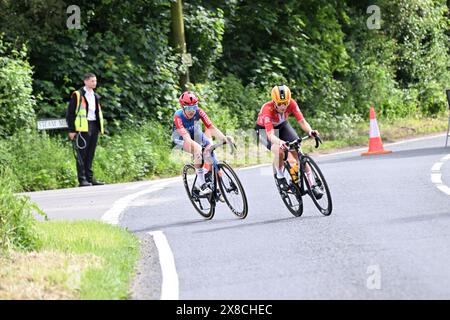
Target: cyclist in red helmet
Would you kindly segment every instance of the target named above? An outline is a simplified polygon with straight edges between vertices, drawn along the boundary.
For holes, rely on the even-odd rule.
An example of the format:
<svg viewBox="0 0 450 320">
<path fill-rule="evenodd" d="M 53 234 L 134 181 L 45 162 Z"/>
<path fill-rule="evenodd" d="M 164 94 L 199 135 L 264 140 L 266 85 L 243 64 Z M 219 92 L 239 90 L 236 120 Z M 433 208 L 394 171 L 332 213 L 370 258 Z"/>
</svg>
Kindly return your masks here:
<svg viewBox="0 0 450 320">
<path fill-rule="evenodd" d="M 199 121 L 201 120 L 210 133 L 217 138 L 225 142 L 233 142 L 232 137 L 227 137 L 217 128 L 214 125 L 205 112 L 198 105 L 199 99 L 193 92 L 187 91 L 180 95 L 179 102 L 183 109 L 177 110 L 174 115 L 174 120 L 172 136 L 172 142 L 179 148 L 194 155 L 194 166 L 196 167 L 197 179 L 200 189 L 200 194 L 204 195 L 212 192 L 205 180 L 205 171 L 202 167 L 203 159 L 204 154 L 206 160 L 209 154 L 209 149 L 212 145 L 210 140 L 203 132 Z M 202 148 L 204 151 L 202 156 Z"/>
<path fill-rule="evenodd" d="M 276 176 L 282 189 L 287 190 L 288 186 L 284 173 L 283 161 L 285 145 L 285 141 L 292 141 L 299 138 L 297 134 L 287 121 L 288 115 L 293 114 L 302 129 L 311 136 L 320 134 L 317 130 L 313 130 L 302 114 L 295 100 L 291 98 L 291 91 L 286 85 L 277 85 L 272 88 L 271 94 L 272 100 L 264 104 L 259 112 L 256 127 L 258 133 L 261 140 L 274 155 L 274 166 L 276 170 Z M 323 195 L 319 189 L 314 186 L 315 182 L 310 169 L 309 164 L 306 168 L 308 180 L 309 180 L 314 194 L 319 200 Z M 290 156 L 298 161 L 296 153 L 291 151 Z"/>
</svg>

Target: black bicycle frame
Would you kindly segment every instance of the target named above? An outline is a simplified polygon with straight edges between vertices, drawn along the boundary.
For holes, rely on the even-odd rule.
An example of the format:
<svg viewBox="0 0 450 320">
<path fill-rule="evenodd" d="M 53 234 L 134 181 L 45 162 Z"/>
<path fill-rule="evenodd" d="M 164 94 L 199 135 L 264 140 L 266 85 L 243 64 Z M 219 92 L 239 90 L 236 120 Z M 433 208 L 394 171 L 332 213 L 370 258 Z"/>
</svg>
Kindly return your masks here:
<svg viewBox="0 0 450 320">
<path fill-rule="evenodd" d="M 210 148 L 209 153 L 210 158 L 213 160 L 213 164 L 211 170 L 211 175 L 212 191 L 210 195 L 209 194 L 209 199 L 211 206 L 215 206 L 216 202 L 216 198 L 218 186 L 217 184 L 218 178 L 218 172 L 219 170 L 217 161 L 213 155 L 214 150 L 223 145 L 227 143 L 223 142 L 214 145 Z M 193 185 L 193 189 L 194 188 L 197 178 L 198 177 L 195 177 Z M 192 191 L 191 189 L 191 193 L 192 195 Z"/>
<path fill-rule="evenodd" d="M 303 173 L 307 171 L 305 170 L 306 164 L 306 159 L 300 149 L 302 141 L 310 138 L 310 136 L 305 137 L 300 137 L 294 141 L 286 142 L 287 147 L 284 151 L 284 157 L 283 159 L 285 167 L 288 171 L 290 175 L 291 164 L 288 160 L 288 155 L 290 151 L 296 151 L 298 159 L 299 179 L 296 185 L 297 186 L 301 196 L 307 195 L 307 189 L 305 185 L 305 178 Z M 317 148 L 322 141 L 319 136 L 314 136 L 316 143 L 315 148 Z"/>
</svg>

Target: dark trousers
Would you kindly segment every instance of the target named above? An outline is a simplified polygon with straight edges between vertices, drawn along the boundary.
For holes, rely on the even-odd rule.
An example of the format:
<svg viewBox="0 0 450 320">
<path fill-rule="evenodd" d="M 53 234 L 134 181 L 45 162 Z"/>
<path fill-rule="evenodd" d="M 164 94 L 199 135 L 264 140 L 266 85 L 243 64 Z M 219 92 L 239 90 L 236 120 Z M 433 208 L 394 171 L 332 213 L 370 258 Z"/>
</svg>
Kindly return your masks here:
<svg viewBox="0 0 450 320">
<path fill-rule="evenodd" d="M 92 165 L 95 154 L 99 133 L 99 126 L 97 121 L 88 121 L 89 127 L 88 132 L 83 132 L 79 133 L 76 139 L 77 168 L 77 174 L 79 182 L 86 180 L 92 183 L 93 176 Z"/>
</svg>

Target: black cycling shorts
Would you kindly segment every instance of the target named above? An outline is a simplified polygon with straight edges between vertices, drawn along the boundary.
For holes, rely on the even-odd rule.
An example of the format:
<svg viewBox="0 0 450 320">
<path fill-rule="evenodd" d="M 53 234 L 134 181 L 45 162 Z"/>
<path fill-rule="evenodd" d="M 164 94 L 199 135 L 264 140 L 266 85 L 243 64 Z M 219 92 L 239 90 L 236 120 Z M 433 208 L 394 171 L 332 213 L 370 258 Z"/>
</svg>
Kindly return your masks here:
<svg viewBox="0 0 450 320">
<path fill-rule="evenodd" d="M 285 121 L 279 125 L 274 127 L 275 133 L 276 136 L 280 139 L 284 141 L 292 141 L 298 139 L 298 136 L 296 132 L 292 127 L 287 121 Z M 267 139 L 267 134 L 265 128 L 261 126 L 258 125 L 254 128 L 257 132 L 257 140 L 259 144 L 259 141 L 265 145 L 268 150 L 271 150 L 271 146 L 272 146 L 271 142 Z"/>
</svg>

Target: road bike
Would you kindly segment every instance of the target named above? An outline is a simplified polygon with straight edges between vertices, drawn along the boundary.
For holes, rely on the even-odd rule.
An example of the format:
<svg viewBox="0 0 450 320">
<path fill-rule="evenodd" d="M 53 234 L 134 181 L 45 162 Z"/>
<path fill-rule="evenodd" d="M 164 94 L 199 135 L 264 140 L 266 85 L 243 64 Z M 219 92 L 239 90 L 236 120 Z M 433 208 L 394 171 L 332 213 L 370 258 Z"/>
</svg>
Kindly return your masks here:
<svg viewBox="0 0 450 320">
<path fill-rule="evenodd" d="M 332 211 L 332 200 L 329 188 L 324 176 L 316 162 L 309 156 L 301 151 L 301 145 L 302 141 L 311 138 L 308 136 L 284 143 L 285 145 L 284 156 L 283 160 L 284 164 L 284 175 L 287 181 L 287 190 L 282 189 L 277 178 L 275 167 L 274 170 L 274 176 L 276 185 L 283 202 L 292 214 L 297 217 L 301 216 L 303 212 L 303 196 L 308 194 L 319 211 L 326 216 L 330 215 Z M 298 155 L 299 162 L 298 167 L 298 172 L 292 171 L 292 166 L 288 158 L 289 151 L 295 151 Z M 309 165 L 314 182 L 311 186 L 306 173 L 306 165 Z M 322 196 L 317 199 L 312 190 L 312 186 L 319 189 Z M 322 142 L 319 136 L 314 136 L 316 142 L 315 149 Z"/>
<path fill-rule="evenodd" d="M 243 187 L 237 175 L 230 165 L 223 161 L 217 161 L 213 155 L 215 149 L 227 143 L 223 142 L 212 146 L 209 151 L 209 157 L 212 161 L 211 170 L 205 176 L 205 180 L 209 185 L 212 192 L 205 195 L 200 195 L 200 190 L 197 181 L 196 169 L 192 163 L 184 165 L 182 172 L 182 176 L 185 189 L 191 202 L 198 213 L 208 220 L 212 219 L 215 213 L 216 204 L 220 201 L 225 202 L 231 211 L 240 219 L 245 219 L 248 213 L 248 205 L 246 195 Z M 236 149 L 235 144 L 230 144 L 233 153 Z"/>
</svg>

